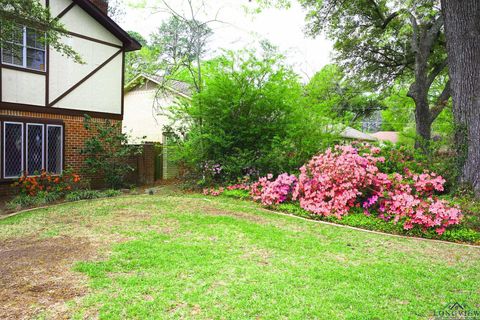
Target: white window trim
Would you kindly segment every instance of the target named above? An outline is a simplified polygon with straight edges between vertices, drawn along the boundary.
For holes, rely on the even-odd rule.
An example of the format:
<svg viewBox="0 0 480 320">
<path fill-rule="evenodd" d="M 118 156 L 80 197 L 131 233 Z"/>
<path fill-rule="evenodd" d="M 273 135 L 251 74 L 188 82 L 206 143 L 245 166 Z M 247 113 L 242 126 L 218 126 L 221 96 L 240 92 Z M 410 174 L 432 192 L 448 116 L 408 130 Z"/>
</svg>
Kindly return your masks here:
<svg viewBox="0 0 480 320">
<path fill-rule="evenodd" d="M 24 171 L 24 123 L 20 122 L 9 121 L 5 121 L 4 123 L 3 121 L 3 134 L 2 138 L 3 142 L 3 177 L 6 179 L 12 179 L 21 177 Z M 14 124 L 21 125 L 22 143 L 21 154 L 22 152 L 21 165 L 21 170 L 20 175 L 16 176 L 7 176 L 6 173 L 6 145 L 5 140 L 6 132 L 6 128 L 8 124 Z"/>
<path fill-rule="evenodd" d="M 23 57 L 22 61 L 22 65 L 12 64 L 14 63 L 3 62 L 3 48 L 4 47 L 0 48 L 1 55 L 0 64 L 16 67 L 22 68 L 39 72 L 46 72 L 47 70 L 47 46 L 45 43 L 43 50 L 38 48 L 34 48 L 29 46 L 27 46 L 27 28 L 28 27 L 24 26 L 22 27 L 23 31 L 23 35 L 22 52 Z M 27 66 L 27 48 L 44 52 L 44 70 L 32 68 Z M 20 46 L 20 44 L 13 42 L 7 41 L 5 42 L 12 43 L 13 45 L 17 45 Z"/>
<path fill-rule="evenodd" d="M 42 152 L 41 165 L 41 170 L 45 169 L 45 165 L 44 161 L 45 157 L 45 124 L 37 123 L 27 123 L 26 126 L 26 139 L 25 137 L 26 144 L 25 149 L 26 155 L 25 162 L 26 172 L 29 173 L 28 163 L 29 159 L 28 157 L 29 143 L 29 139 L 28 128 L 31 126 L 41 126 L 42 128 L 42 146 L 41 148 Z M 34 176 L 36 175 L 30 174 L 27 175 L 30 176 Z"/>
<path fill-rule="evenodd" d="M 46 142 L 47 142 L 45 150 L 46 154 L 46 162 L 45 166 L 46 171 L 56 175 L 61 175 L 63 172 L 63 157 L 64 139 L 63 126 L 61 125 L 57 125 L 47 124 L 46 127 Z M 49 170 L 48 165 L 49 161 L 48 160 L 49 141 L 48 128 L 50 127 L 56 127 L 60 128 L 61 143 L 60 154 L 60 172 L 58 173 L 54 173 Z"/>
</svg>

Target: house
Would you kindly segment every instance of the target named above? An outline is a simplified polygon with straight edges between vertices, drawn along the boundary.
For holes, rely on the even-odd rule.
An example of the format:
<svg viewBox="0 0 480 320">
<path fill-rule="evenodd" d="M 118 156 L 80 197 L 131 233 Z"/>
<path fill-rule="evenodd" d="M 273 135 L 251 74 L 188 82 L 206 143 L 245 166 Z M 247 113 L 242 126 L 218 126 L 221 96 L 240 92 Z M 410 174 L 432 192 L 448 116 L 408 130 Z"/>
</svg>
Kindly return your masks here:
<svg viewBox="0 0 480 320">
<path fill-rule="evenodd" d="M 108 118 L 113 122 L 121 122 L 123 118 L 123 86 L 124 60 L 126 52 L 140 49 L 141 45 L 131 37 L 107 16 L 108 3 L 104 0 L 42 0 L 44 5 L 49 6 L 52 16 L 58 18 L 68 31 L 69 37 L 62 41 L 72 47 L 82 58 L 84 64 L 78 63 L 36 40 L 42 36 L 38 31 L 24 27 L 18 28 L 21 36 L 8 51 L 5 47 L 1 50 L 0 77 L 0 125 L 1 129 L 0 194 L 6 192 L 7 186 L 25 172 L 32 174 L 44 169 L 55 174 L 61 174 L 65 168 L 71 168 L 75 171 L 79 172 L 84 162 L 80 152 L 89 133 L 83 128 L 84 115 L 88 114 L 95 121 L 103 121 Z"/>
<path fill-rule="evenodd" d="M 163 133 L 164 126 L 168 124 L 168 117 L 158 109 L 163 109 L 168 112 L 168 108 L 179 98 L 191 99 L 191 92 L 188 84 L 180 81 L 171 81 L 165 82 L 162 76 L 156 75 L 139 74 L 125 86 L 124 105 L 124 116 L 123 127 L 124 132 L 130 135 L 131 142 L 136 142 L 140 140 L 163 143 L 165 138 Z"/>
<path fill-rule="evenodd" d="M 129 135 L 131 143 L 137 143 L 142 140 L 155 143 L 162 144 L 161 158 L 155 160 L 162 162 L 155 167 L 162 167 L 158 170 L 162 172 L 155 175 L 164 179 L 171 179 L 178 176 L 178 171 L 177 166 L 173 163 L 171 155 L 175 150 L 175 146 L 170 144 L 168 140 L 168 134 L 164 132 L 164 126 L 168 124 L 168 117 L 164 114 L 168 113 L 168 107 L 172 105 L 177 99 L 191 99 L 191 91 L 190 86 L 186 83 L 178 81 L 169 81 L 165 83 L 164 78 L 159 75 L 152 75 L 140 74 L 131 81 L 125 86 L 123 132 Z"/>
</svg>

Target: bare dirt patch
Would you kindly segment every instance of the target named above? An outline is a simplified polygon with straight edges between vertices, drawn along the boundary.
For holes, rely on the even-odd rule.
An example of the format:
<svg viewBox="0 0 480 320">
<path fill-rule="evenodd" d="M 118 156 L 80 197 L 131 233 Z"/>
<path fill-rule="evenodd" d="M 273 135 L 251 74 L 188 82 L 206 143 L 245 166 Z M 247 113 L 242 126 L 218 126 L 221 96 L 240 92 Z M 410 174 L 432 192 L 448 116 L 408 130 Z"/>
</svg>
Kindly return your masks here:
<svg viewBox="0 0 480 320">
<path fill-rule="evenodd" d="M 93 245 L 85 238 L 58 237 L 54 238 L 38 239 L 38 237 L 26 237 L 0 241 L 0 302 L 0 319 L 29 319 L 44 313 L 48 318 L 57 319 L 63 319 L 68 317 L 64 302 L 86 295 L 86 278 L 80 274 L 71 271 L 73 265 L 76 261 L 95 258 L 96 251 Z"/>
</svg>

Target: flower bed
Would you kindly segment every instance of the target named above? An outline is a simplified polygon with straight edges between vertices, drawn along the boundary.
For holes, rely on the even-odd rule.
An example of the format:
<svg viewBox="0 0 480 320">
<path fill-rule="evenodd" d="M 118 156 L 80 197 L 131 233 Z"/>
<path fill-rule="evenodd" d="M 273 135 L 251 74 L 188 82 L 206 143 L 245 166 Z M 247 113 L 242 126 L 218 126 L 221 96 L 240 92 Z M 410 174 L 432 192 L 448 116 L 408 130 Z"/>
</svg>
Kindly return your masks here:
<svg viewBox="0 0 480 320">
<path fill-rule="evenodd" d="M 250 198 L 266 206 L 281 209 L 289 208 L 288 212 L 296 214 L 301 213 L 311 218 L 358 226 L 357 221 L 373 230 L 381 228 L 393 233 L 439 238 L 455 241 L 480 242 L 480 234 L 474 230 L 466 229 L 461 226 L 463 216 L 460 209 L 439 197 L 444 190 L 445 179 L 432 172 L 413 173 L 406 167 L 402 173 L 382 172 L 380 164 L 385 163 L 385 158 L 379 155 L 381 149 L 365 144 L 356 145 L 337 146 L 312 158 L 309 162 L 300 168 L 300 173 L 298 177 L 284 173 L 275 178 L 271 175 L 261 178 L 250 186 L 243 184 L 227 187 L 227 191 L 213 189 L 207 194 L 216 195 L 224 193 L 231 194 L 232 190 L 237 194 L 244 194 L 249 187 Z M 375 222 L 365 224 L 365 220 Z"/>
</svg>

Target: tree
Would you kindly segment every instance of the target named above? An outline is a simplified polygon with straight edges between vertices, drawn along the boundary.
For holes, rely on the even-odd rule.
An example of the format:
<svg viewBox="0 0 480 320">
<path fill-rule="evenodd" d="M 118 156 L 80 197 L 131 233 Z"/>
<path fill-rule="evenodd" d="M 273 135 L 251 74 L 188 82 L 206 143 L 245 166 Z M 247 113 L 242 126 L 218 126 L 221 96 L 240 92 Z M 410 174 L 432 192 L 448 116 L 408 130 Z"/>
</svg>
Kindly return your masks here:
<svg viewBox="0 0 480 320">
<path fill-rule="evenodd" d="M 175 80 L 176 74 L 184 70 L 188 71 L 194 87 L 197 92 L 200 92 L 202 88 L 202 82 L 201 61 L 206 52 L 206 47 L 208 40 L 213 33 L 206 23 L 198 21 L 194 16 L 186 18 L 172 10 L 172 16 L 160 26 L 156 33 L 152 34 L 152 45 L 160 48 L 158 60 L 160 66 L 165 74 L 165 79 L 171 79 Z"/>
<path fill-rule="evenodd" d="M 139 50 L 126 53 L 125 60 L 125 79 L 126 83 L 132 80 L 136 76 L 141 73 L 150 74 L 154 74 L 158 71 L 159 67 L 158 57 L 160 53 L 161 48 L 157 46 L 149 44 L 146 39 L 142 37 L 139 33 L 132 31 L 128 31 L 129 35 L 137 40 L 143 47 Z"/>
<path fill-rule="evenodd" d="M 44 43 L 48 43 L 53 48 L 62 54 L 74 59 L 77 62 L 81 63 L 82 60 L 79 54 L 75 52 L 72 48 L 61 41 L 61 37 L 68 37 L 67 32 L 62 24 L 56 18 L 51 16 L 50 12 L 48 7 L 44 7 L 38 0 L 0 0 L 0 19 L 1 23 L 0 38 L 0 46 L 4 48 L 11 46 L 11 43 L 18 35 L 19 26 L 25 25 L 30 28 L 44 32 L 45 36 L 41 39 Z"/>
<path fill-rule="evenodd" d="M 453 100 L 453 110 L 456 127 L 456 143 L 461 161 L 460 166 L 460 181 L 472 185 L 477 195 L 480 196 L 480 171 L 478 167 L 480 162 L 480 2 L 476 0 L 442 0 L 442 9 L 445 21 L 445 29 L 447 44 L 449 70 L 451 81 Z"/>
<path fill-rule="evenodd" d="M 412 79 L 408 93 L 415 103 L 416 132 L 418 136 L 417 147 L 430 140 L 432 123 L 442 111 L 450 97 L 450 87 L 448 82 L 437 97 L 430 103 L 431 88 L 440 75 L 446 73 L 447 62 L 442 29 L 443 21 L 439 7 L 439 0 L 408 0 L 404 1 L 388 0 L 353 0 L 349 1 L 333 0 L 298 0 L 308 10 L 307 19 L 308 23 L 307 30 L 310 35 L 315 36 L 323 32 L 333 40 L 337 63 L 352 77 L 356 77 L 358 81 L 364 81 L 383 89 L 389 86 L 397 79 Z M 271 0 L 259 0 L 260 3 L 271 3 Z"/>
<path fill-rule="evenodd" d="M 216 67 L 211 69 L 201 92 L 194 94 L 192 104 L 177 106 L 180 119 L 190 119 L 190 125 L 187 133 L 180 143 L 181 162 L 198 178 L 209 177 L 207 168 L 214 166 L 222 168 L 222 180 L 232 181 L 247 174 L 256 178 L 259 174 L 278 173 L 294 170 L 320 149 L 325 137 L 324 130 L 326 121 L 304 103 L 302 87 L 296 74 L 285 64 L 284 57 L 265 44 L 262 56 L 251 51 L 237 53 L 227 52 L 220 58 L 215 59 Z"/>
<path fill-rule="evenodd" d="M 350 79 L 346 78 L 343 72 L 335 65 L 327 65 L 314 75 L 310 81 L 305 87 L 305 94 L 307 102 L 311 107 L 315 108 L 316 112 L 330 118 L 334 121 L 341 122 L 348 125 L 353 125 L 363 118 L 371 116 L 374 112 L 383 109 L 383 107 L 376 94 L 369 92 L 369 88 L 353 83 Z"/>
</svg>

